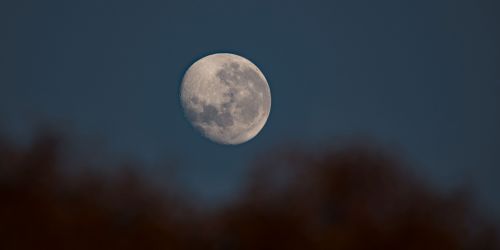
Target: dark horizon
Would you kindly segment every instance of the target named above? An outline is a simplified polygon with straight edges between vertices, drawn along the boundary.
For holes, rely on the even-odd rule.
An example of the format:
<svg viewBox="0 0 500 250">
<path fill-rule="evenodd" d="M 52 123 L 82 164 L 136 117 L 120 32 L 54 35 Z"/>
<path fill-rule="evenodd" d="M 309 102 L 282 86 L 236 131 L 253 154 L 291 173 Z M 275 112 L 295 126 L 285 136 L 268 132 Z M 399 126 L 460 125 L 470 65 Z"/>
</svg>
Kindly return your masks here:
<svg viewBox="0 0 500 250">
<path fill-rule="evenodd" d="M 79 171 L 69 172 L 62 138 L 56 134 L 40 134 L 29 147 L 15 146 L 0 138 L 0 249 L 17 249 L 162 249 L 337 249 L 486 249 L 500 249 L 500 234 L 498 221 L 483 214 L 474 199 L 474 193 L 464 189 L 445 192 L 437 191 L 409 171 L 403 160 L 372 145 L 364 143 L 344 144 L 313 152 L 293 146 L 278 148 L 257 157 L 238 197 L 218 208 L 208 208 L 192 200 L 190 194 L 178 186 L 174 179 L 159 188 L 151 179 L 137 171 L 142 165 L 132 162 L 119 167 L 99 166 L 116 171 L 105 174 L 94 166 L 81 165 Z"/>
</svg>

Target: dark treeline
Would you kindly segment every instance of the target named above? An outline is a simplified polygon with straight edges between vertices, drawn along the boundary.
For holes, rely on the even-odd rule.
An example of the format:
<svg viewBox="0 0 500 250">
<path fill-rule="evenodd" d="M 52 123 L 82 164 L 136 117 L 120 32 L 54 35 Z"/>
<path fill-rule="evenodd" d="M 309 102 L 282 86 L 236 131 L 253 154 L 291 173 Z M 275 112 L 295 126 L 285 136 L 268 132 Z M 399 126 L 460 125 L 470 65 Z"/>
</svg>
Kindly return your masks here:
<svg viewBox="0 0 500 250">
<path fill-rule="evenodd" d="M 257 158 L 242 195 L 230 204 L 210 213 L 198 210 L 172 188 L 170 192 L 153 188 L 146 179 L 130 171 L 124 171 L 111 175 L 99 174 L 88 171 L 75 175 L 67 174 L 62 160 L 60 139 L 56 136 L 40 136 L 30 147 L 19 147 L 0 139 L 0 250 L 45 249 L 135 249 L 265 250 L 366 249 L 466 249 L 477 250 L 500 249 L 496 226 L 475 209 L 473 203 L 464 192 L 440 193 L 434 191 L 409 173 L 401 161 L 372 147 L 364 146 L 335 147 L 321 152 L 308 152 L 304 150 L 280 149 Z"/>
</svg>

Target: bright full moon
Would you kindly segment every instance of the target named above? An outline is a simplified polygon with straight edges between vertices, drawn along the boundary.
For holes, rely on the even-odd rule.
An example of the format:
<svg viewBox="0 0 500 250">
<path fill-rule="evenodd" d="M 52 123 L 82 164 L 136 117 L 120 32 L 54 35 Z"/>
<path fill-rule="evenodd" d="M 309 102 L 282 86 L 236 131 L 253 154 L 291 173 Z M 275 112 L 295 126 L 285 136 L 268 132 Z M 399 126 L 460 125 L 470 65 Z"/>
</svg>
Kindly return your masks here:
<svg viewBox="0 0 500 250">
<path fill-rule="evenodd" d="M 270 113 L 271 103 L 271 98 L 269 86 L 262 72 L 250 61 L 240 56 L 226 53 L 208 55 L 194 63 L 185 74 L 181 86 L 181 103 L 187 118 L 196 129 L 206 137 L 217 143 L 234 145 L 243 143 L 255 137 L 264 126 Z"/>
</svg>

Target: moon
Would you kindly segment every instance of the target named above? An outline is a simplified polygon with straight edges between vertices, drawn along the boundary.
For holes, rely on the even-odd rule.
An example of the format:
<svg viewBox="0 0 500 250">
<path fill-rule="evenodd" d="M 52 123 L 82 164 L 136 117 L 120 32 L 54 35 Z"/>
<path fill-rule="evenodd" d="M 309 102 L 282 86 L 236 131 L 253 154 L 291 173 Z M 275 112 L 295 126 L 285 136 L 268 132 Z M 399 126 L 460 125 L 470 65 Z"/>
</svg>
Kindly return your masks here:
<svg viewBox="0 0 500 250">
<path fill-rule="evenodd" d="M 271 102 L 270 88 L 265 77 L 258 67 L 247 59 L 235 54 L 223 53 L 218 53 L 201 58 L 188 68 L 183 78 L 180 90 L 181 103 L 187 118 L 196 130 L 208 139 L 221 144 L 236 145 L 249 141 L 257 135 L 264 126 L 270 114 Z"/>
</svg>

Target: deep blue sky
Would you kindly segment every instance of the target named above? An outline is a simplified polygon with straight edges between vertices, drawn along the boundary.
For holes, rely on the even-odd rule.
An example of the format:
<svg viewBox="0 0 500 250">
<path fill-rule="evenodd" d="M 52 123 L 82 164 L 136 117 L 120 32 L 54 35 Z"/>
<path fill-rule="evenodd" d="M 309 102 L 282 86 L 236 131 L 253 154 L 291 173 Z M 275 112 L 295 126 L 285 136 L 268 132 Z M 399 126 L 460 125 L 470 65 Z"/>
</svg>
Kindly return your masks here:
<svg viewBox="0 0 500 250">
<path fill-rule="evenodd" d="M 406 156 L 419 174 L 446 188 L 464 181 L 475 185 L 488 210 L 499 209 L 500 171 L 500 10 L 498 0 L 465 0 L 373 1 L 369 0 L 317 1 L 129 1 L 54 1 L 12 0 L 0 2 L 0 127 L 14 138 L 24 141 L 40 122 L 70 129 L 84 147 L 92 148 L 97 145 L 115 155 L 135 158 L 149 162 L 161 162 L 171 158 L 181 162 L 180 174 L 182 182 L 211 199 L 228 196 L 237 188 L 249 159 L 254 155 L 290 141 L 296 141 L 314 145 L 328 143 L 342 136 L 369 136 Z M 262 70 L 269 82 L 273 99 L 270 119 L 261 133 L 249 143 L 235 147 L 217 145 L 200 136 L 184 118 L 179 100 L 179 87 L 184 71 L 197 59 L 214 52 L 232 52 L 249 58 Z M 152 171 L 161 180 L 161 167 Z"/>
</svg>

